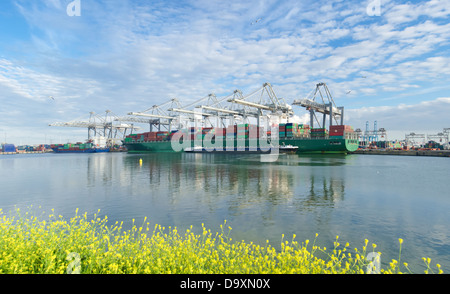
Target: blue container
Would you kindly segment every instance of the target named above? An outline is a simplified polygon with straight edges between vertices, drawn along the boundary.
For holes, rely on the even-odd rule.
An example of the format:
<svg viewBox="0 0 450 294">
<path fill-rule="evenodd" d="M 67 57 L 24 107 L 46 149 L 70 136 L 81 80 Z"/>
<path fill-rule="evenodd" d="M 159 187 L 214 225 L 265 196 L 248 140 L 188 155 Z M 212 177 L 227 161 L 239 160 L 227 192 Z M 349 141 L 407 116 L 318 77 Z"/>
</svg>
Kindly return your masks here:
<svg viewBox="0 0 450 294">
<path fill-rule="evenodd" d="M 4 144 L 2 147 L 2 152 L 8 152 L 6 153 L 12 152 L 16 152 L 16 150 L 15 145 L 11 144 Z"/>
</svg>

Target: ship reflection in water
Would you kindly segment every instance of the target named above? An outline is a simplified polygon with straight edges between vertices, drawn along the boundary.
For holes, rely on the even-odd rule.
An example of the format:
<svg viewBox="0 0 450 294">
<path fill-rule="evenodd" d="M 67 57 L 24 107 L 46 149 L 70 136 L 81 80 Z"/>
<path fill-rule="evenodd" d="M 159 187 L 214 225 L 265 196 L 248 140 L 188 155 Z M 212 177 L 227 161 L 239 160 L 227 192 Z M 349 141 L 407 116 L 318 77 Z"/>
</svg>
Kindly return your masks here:
<svg viewBox="0 0 450 294">
<path fill-rule="evenodd" d="M 130 196 L 142 216 L 148 216 L 153 221 L 164 225 L 181 226 L 198 225 L 203 222 L 217 228 L 226 220 L 240 229 L 233 230 L 239 237 L 265 240 L 269 237 L 279 239 L 283 231 L 304 231 L 313 236 L 317 231 L 317 223 L 324 227 L 334 207 L 345 198 L 345 174 L 338 168 L 347 163 L 349 158 L 339 154 L 322 156 L 301 156 L 293 154 L 283 154 L 274 162 L 261 162 L 260 155 L 204 154 L 186 153 L 161 153 L 136 155 L 123 157 L 124 162 L 121 182 L 130 187 Z"/>
<path fill-rule="evenodd" d="M 168 154 L 143 155 L 124 158 L 132 190 L 138 193 L 146 192 L 157 197 L 170 197 L 173 204 L 184 200 L 201 204 L 213 205 L 218 200 L 224 200 L 233 205 L 235 213 L 239 213 L 239 207 L 245 208 L 257 203 L 263 203 L 267 202 L 272 205 L 285 204 L 297 205 L 299 209 L 303 209 L 304 205 L 312 207 L 325 205 L 332 206 L 337 202 L 343 200 L 345 187 L 343 178 L 338 172 L 318 175 L 314 171 L 314 167 L 321 166 L 337 166 L 345 164 L 345 155 L 310 157 L 301 157 L 297 155 L 281 155 L 278 161 L 270 163 L 261 163 L 258 155 L 189 154 Z M 143 164 L 137 168 L 136 163 L 138 158 L 142 160 Z"/>
</svg>

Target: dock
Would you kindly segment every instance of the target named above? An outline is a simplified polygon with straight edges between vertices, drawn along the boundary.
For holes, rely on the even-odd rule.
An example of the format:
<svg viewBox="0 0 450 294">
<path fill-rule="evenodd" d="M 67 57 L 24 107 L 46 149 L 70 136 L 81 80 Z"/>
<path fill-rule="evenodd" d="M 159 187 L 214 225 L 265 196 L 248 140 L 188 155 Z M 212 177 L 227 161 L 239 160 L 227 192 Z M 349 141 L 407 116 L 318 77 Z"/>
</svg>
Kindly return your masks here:
<svg viewBox="0 0 450 294">
<path fill-rule="evenodd" d="M 401 150 L 379 149 L 360 149 L 353 152 L 349 152 L 348 154 L 358 154 L 381 155 L 389 155 L 410 156 L 422 156 L 445 157 L 450 157 L 450 150 Z"/>
</svg>

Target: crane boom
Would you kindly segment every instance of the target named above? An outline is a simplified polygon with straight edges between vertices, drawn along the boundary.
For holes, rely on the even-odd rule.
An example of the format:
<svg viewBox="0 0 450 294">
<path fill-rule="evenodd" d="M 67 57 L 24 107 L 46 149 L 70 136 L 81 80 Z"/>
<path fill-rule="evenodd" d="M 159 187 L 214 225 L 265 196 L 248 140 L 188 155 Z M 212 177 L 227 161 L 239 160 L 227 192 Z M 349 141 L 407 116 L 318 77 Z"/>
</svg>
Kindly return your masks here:
<svg viewBox="0 0 450 294">
<path fill-rule="evenodd" d="M 305 99 L 298 100 L 294 100 L 293 105 L 298 105 L 304 107 L 308 107 L 315 110 L 316 111 L 325 114 L 330 114 L 331 109 L 333 114 L 340 115 L 341 115 L 341 111 L 339 108 L 331 106 L 332 108 L 330 109 L 330 106 L 326 104 L 316 102 L 316 101 L 310 99 L 304 98 Z"/>
<path fill-rule="evenodd" d="M 196 115 L 209 116 L 213 115 L 212 114 L 206 113 L 197 112 L 190 110 L 181 109 L 175 108 L 169 108 L 171 109 L 167 109 L 170 111 L 184 113 Z"/>
<path fill-rule="evenodd" d="M 247 106 L 254 107 L 260 109 L 269 110 L 274 111 L 276 109 L 273 107 L 268 107 L 270 106 L 260 104 L 247 101 L 239 99 L 229 99 L 228 102 L 236 103 L 239 104 Z"/>
<path fill-rule="evenodd" d="M 137 116 L 150 117 L 164 119 L 174 119 L 175 117 L 168 116 L 162 115 L 151 114 L 136 112 L 131 112 L 127 114 L 129 115 L 133 115 Z"/>
<path fill-rule="evenodd" d="M 200 108 L 213 111 L 225 113 L 239 115 L 240 113 L 240 112 L 232 110 L 225 109 L 202 105 Z"/>
</svg>

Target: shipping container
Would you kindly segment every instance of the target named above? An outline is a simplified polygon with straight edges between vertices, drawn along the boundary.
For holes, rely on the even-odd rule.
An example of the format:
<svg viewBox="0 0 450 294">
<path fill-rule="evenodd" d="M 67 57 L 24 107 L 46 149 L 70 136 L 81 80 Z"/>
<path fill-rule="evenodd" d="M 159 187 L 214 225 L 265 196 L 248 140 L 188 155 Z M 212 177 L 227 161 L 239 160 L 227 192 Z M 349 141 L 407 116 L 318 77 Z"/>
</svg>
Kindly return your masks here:
<svg viewBox="0 0 450 294">
<path fill-rule="evenodd" d="M 348 125 L 334 125 L 330 126 L 330 133 L 335 132 L 343 131 L 346 132 L 353 132 L 353 127 L 352 127 Z"/>
<path fill-rule="evenodd" d="M 330 136 L 344 136 L 344 131 L 332 130 L 334 131 L 330 131 Z"/>
<path fill-rule="evenodd" d="M 16 152 L 16 148 L 15 145 L 11 144 L 5 144 L 3 145 L 2 146 L 2 152 L 8 153 L 15 152 Z"/>
</svg>

